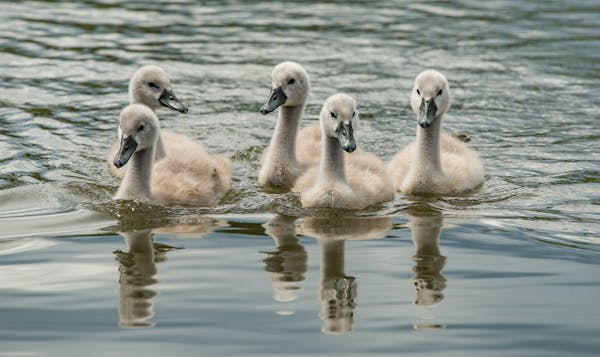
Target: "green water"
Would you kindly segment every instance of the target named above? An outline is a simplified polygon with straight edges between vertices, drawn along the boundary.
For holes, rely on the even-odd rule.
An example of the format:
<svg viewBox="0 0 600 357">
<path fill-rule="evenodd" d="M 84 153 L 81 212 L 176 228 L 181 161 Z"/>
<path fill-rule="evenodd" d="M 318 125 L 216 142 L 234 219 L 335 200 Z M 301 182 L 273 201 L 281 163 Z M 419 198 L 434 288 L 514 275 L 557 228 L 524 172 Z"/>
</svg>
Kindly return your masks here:
<svg viewBox="0 0 600 357">
<path fill-rule="evenodd" d="M 600 95 L 600 8 L 596 1 L 292 2 L 126 2 L 115 1 L 49 2 L 0 2 L 0 356 L 135 355 L 355 355 L 544 356 L 597 355 L 600 348 L 599 269 L 600 245 Z M 427 68 L 437 68 L 449 78 L 454 103 L 444 121 L 445 130 L 468 132 L 486 170 L 484 189 L 470 196 L 419 201 L 397 194 L 393 201 L 359 212 L 329 212 L 301 209 L 297 195 L 266 193 L 256 184 L 259 159 L 273 132 L 275 115 L 263 116 L 257 111 L 268 95 L 272 67 L 283 60 L 296 60 L 307 69 L 313 86 L 302 125 L 315 122 L 325 97 L 342 90 L 356 98 L 362 121 L 356 134 L 358 146 L 388 160 L 415 136 L 415 119 L 407 100 L 416 74 Z M 119 111 L 128 103 L 127 83 L 134 70 L 145 64 L 159 64 L 169 73 L 176 95 L 191 108 L 186 116 L 159 110 L 162 126 L 200 140 L 211 152 L 229 155 L 234 165 L 232 191 L 215 208 L 161 208 L 132 203 L 117 205 L 111 199 L 119 183 L 108 174 L 106 155 L 116 136 Z"/>
</svg>

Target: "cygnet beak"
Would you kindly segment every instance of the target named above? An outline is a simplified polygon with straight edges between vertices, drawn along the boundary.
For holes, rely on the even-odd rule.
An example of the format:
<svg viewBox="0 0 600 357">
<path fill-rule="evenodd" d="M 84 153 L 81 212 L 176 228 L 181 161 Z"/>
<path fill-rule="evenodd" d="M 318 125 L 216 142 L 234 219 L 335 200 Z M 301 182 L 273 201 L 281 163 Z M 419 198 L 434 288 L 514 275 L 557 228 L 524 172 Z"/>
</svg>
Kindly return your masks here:
<svg viewBox="0 0 600 357">
<path fill-rule="evenodd" d="M 418 121 L 418 125 L 422 127 L 422 128 L 426 128 L 430 126 L 434 123 L 437 111 L 437 107 L 433 99 L 427 100 L 426 102 L 424 98 L 421 103 L 420 109 L 417 117 Z"/>
<path fill-rule="evenodd" d="M 357 147 L 353 134 L 352 122 L 346 123 L 340 123 L 336 129 L 337 137 L 343 149 L 349 153 L 351 153 L 355 151 Z"/>
<path fill-rule="evenodd" d="M 286 102 L 287 97 L 281 86 L 272 89 L 268 100 L 260 109 L 260 113 L 264 115 L 270 113 Z"/>
<path fill-rule="evenodd" d="M 113 161 L 114 167 L 120 168 L 124 166 L 129 160 L 133 154 L 136 150 L 138 144 L 134 139 L 130 136 L 124 139 L 122 138 L 120 147 Z"/>
<path fill-rule="evenodd" d="M 158 99 L 159 103 L 164 106 L 168 108 L 179 112 L 185 114 L 189 111 L 188 107 L 187 107 L 176 97 L 171 89 L 165 88 L 161 93 L 160 97 Z"/>
</svg>

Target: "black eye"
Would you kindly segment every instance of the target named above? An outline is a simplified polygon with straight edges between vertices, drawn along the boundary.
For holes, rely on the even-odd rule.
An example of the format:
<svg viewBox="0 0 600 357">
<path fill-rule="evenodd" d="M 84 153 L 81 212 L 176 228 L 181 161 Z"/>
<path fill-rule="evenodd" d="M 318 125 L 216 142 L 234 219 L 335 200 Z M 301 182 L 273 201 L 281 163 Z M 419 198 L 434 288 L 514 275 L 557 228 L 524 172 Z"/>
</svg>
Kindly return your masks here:
<svg viewBox="0 0 600 357">
<path fill-rule="evenodd" d="M 442 93 L 443 92 L 442 89 L 440 89 L 437 94 L 437 96 L 440 96 Z"/>
<path fill-rule="evenodd" d="M 149 87 L 157 89 L 159 88 L 158 85 L 157 85 L 153 82 L 149 82 L 148 85 Z"/>
<path fill-rule="evenodd" d="M 137 131 L 140 132 L 144 130 L 144 125 L 142 124 L 138 127 Z"/>
<path fill-rule="evenodd" d="M 295 83 L 295 79 L 293 78 L 288 81 L 288 85 L 294 84 Z"/>
<path fill-rule="evenodd" d="M 416 93 L 419 95 L 421 95 L 420 90 L 418 89 L 416 89 Z"/>
<path fill-rule="evenodd" d="M 337 118 L 336 114 L 334 112 L 330 112 L 331 117 L 335 119 Z"/>
<path fill-rule="evenodd" d="M 355 116 L 356 112 L 353 112 L 352 115 L 353 119 Z"/>
</svg>

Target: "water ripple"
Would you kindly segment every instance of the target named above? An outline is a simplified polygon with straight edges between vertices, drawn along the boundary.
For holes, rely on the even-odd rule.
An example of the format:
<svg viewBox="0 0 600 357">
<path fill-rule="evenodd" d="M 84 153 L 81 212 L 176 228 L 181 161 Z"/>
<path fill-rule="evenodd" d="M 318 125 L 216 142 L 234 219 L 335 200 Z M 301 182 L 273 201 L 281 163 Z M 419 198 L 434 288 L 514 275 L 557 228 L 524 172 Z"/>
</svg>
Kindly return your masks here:
<svg viewBox="0 0 600 357">
<path fill-rule="evenodd" d="M 305 217 L 319 214 L 299 207 L 297 195 L 263 193 L 255 182 L 261 152 L 267 144 L 274 128 L 275 116 L 262 116 L 256 111 L 267 96 L 270 70 L 280 60 L 293 59 L 303 62 L 310 74 L 313 88 L 306 110 L 305 123 L 316 121 L 323 99 L 337 90 L 354 94 L 364 119 L 357 137 L 361 146 L 388 159 L 414 137 L 414 117 L 407 102 L 414 76 L 425 67 L 437 67 L 449 77 L 454 103 L 444 123 L 447 129 L 468 132 L 473 139 L 471 145 L 480 152 L 488 179 L 482 190 L 471 196 L 442 199 L 434 203 L 452 217 L 493 217 L 507 221 L 523 217 L 539 217 L 534 211 L 555 207 L 557 220 L 569 221 L 574 241 L 594 234 L 596 227 L 588 224 L 599 217 L 592 205 L 599 200 L 597 192 L 600 155 L 594 148 L 600 133 L 596 123 L 600 110 L 600 98 L 594 93 L 600 78 L 596 69 L 600 39 L 597 4 L 584 0 L 576 2 L 431 2 L 383 1 L 372 7 L 370 2 L 305 2 L 302 6 L 267 3 L 207 3 L 200 7 L 189 1 L 148 3 L 111 1 L 6 3 L 0 16 L 0 81 L 0 186 L 3 190 L 35 184 L 57 186 L 82 206 L 119 220 L 119 209 L 108 203 L 118 184 L 107 172 L 105 155 L 115 136 L 119 111 L 127 102 L 127 80 L 142 63 L 160 63 L 171 75 L 176 92 L 192 109 L 185 119 L 163 111 L 158 113 L 164 126 L 203 141 L 210 151 L 228 154 L 234 162 L 234 188 L 217 208 L 209 209 L 159 209 L 147 214 L 170 225 L 200 214 L 256 214 L 279 213 Z M 356 214 L 378 216 L 404 213 L 414 202 L 398 193 L 394 201 Z M 31 214 L 83 214 L 71 203 L 65 207 L 32 209 Z M 1 212 L 7 220 L 11 210 Z"/>
</svg>

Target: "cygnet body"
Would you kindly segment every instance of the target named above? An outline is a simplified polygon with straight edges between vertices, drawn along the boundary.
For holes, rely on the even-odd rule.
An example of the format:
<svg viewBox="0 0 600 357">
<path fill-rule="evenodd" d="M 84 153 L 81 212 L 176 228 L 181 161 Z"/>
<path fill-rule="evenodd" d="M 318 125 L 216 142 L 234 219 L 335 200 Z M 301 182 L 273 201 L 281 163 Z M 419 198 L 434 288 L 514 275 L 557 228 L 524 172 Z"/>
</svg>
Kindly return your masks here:
<svg viewBox="0 0 600 357">
<path fill-rule="evenodd" d="M 139 104 L 131 104 L 122 111 L 120 122 L 120 147 L 113 161 L 114 165 L 120 168 L 127 164 L 125 175 L 114 199 L 128 199 L 159 203 L 165 205 L 178 205 L 211 206 L 215 205 L 229 189 L 231 184 L 231 162 L 226 158 L 214 155 L 208 155 L 199 144 L 187 146 L 185 151 L 168 152 L 166 156 L 158 162 L 154 160 L 157 143 L 160 133 L 158 120 L 154 112 L 146 106 Z"/>
<path fill-rule="evenodd" d="M 395 156 L 388 165 L 396 190 L 408 195 L 456 195 L 468 192 L 480 186 L 484 181 L 484 172 L 477 153 L 471 149 L 462 141 L 450 135 L 441 133 L 442 120 L 450 105 L 450 97 L 448 81 L 440 72 L 433 70 L 426 70 L 417 76 L 411 96 L 411 107 L 417 115 L 417 124 L 416 140 L 406 147 Z"/>
<path fill-rule="evenodd" d="M 165 71 L 161 67 L 154 65 L 146 65 L 137 70 L 130 80 L 129 85 L 129 90 L 130 104 L 141 104 L 145 105 L 154 111 L 160 108 L 168 108 L 184 114 L 188 112 L 188 108 L 176 97 L 171 88 L 171 82 Z M 160 160 L 166 156 L 167 151 L 176 149 L 180 149 L 188 145 L 193 141 L 183 135 L 163 130 L 158 139 L 155 150 L 155 160 Z M 111 174 L 121 179 L 124 175 L 124 169 L 119 169 L 112 165 L 112 161 L 118 151 L 120 143 L 118 141 L 113 144 L 108 159 Z"/>
<path fill-rule="evenodd" d="M 274 133 L 262 159 L 262 165 L 259 173 L 258 182 L 263 186 L 289 190 L 300 175 L 310 166 L 318 163 L 319 151 L 318 145 L 320 141 L 320 129 L 318 123 L 300 130 L 300 124 L 310 89 L 310 84 L 308 75 L 303 67 L 297 63 L 288 61 L 277 64 L 272 73 L 271 93 L 266 103 L 261 107 L 260 112 L 265 115 L 279 108 L 277 121 Z"/>
<path fill-rule="evenodd" d="M 354 131 L 357 127 L 359 116 L 354 99 L 348 95 L 340 93 L 329 97 L 324 104 L 320 114 L 322 145 L 320 165 L 311 168 L 296 181 L 293 191 L 300 192 L 302 206 L 308 207 L 356 209 L 361 209 L 380 202 L 393 199 L 394 191 L 393 186 L 384 164 L 375 155 L 364 153 L 357 153 L 345 155 L 344 151 L 350 153 L 356 151 L 356 143 L 354 137 Z"/>
</svg>

